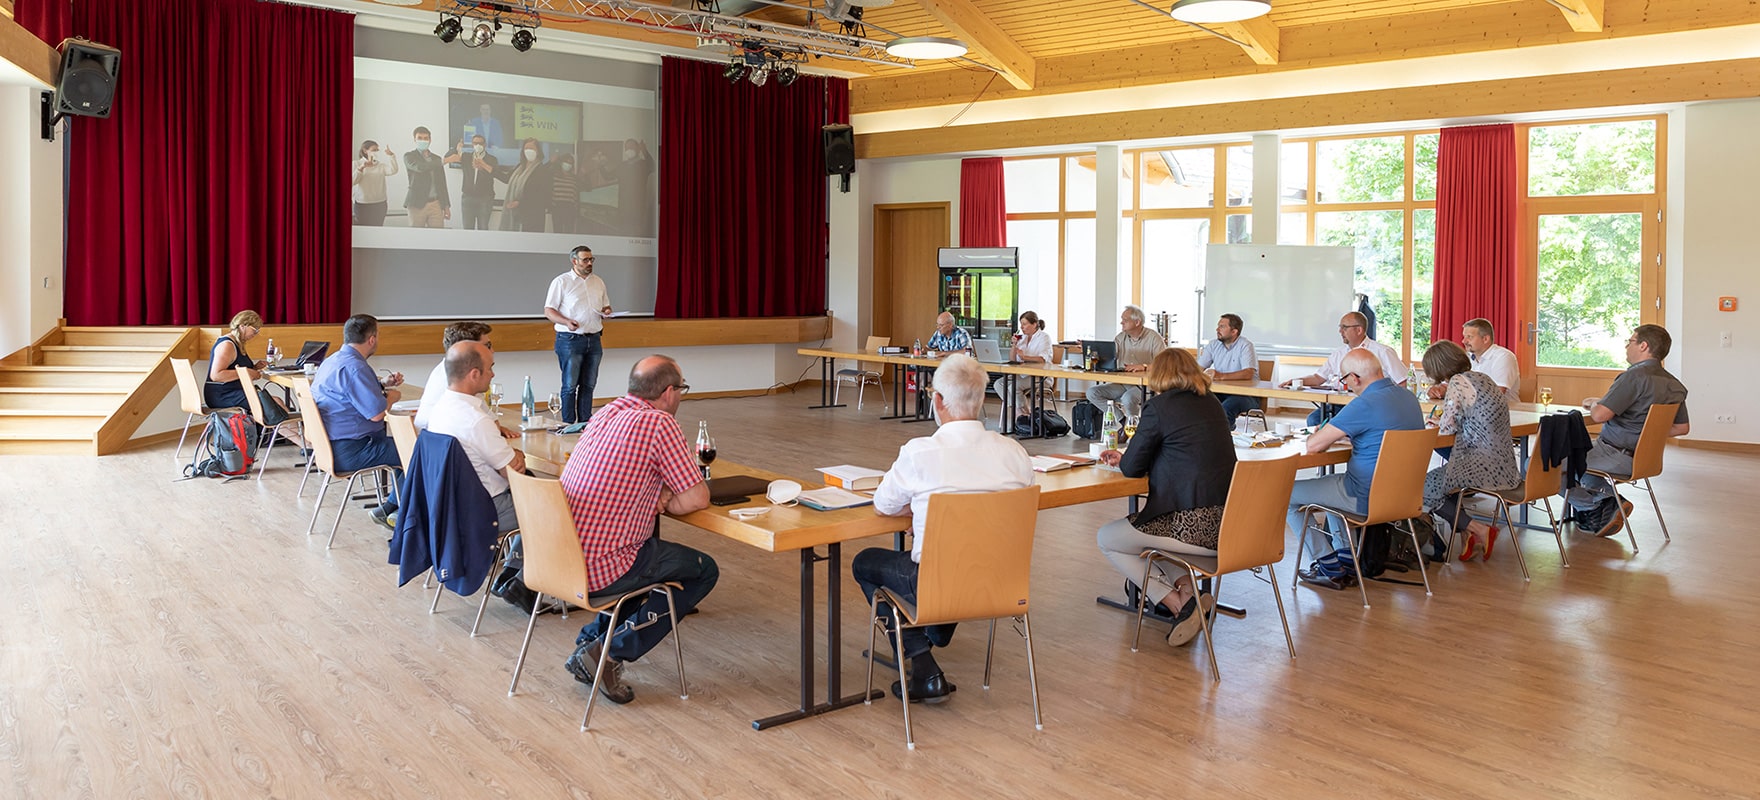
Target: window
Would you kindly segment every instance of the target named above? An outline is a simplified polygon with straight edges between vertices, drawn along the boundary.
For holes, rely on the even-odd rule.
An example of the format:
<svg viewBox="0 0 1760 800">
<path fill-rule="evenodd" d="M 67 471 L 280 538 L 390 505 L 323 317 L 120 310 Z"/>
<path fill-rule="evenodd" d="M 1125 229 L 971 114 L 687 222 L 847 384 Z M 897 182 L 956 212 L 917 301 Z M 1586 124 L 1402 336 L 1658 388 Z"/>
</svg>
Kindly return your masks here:
<svg viewBox="0 0 1760 800">
<path fill-rule="evenodd" d="M 1537 217 L 1537 266 L 1538 330 L 1536 358 L 1538 365 L 1625 368 L 1623 341 L 1640 322 L 1640 288 L 1643 222 L 1641 213 L 1612 213 L 1608 214 L 1543 214 Z"/>
<path fill-rule="evenodd" d="M 1355 273 L 1357 290 L 1369 297 L 1376 321 L 1374 339 L 1399 351 L 1403 341 L 1405 281 L 1403 213 L 1398 210 L 1323 212 L 1316 215 L 1316 244 L 1354 247 L 1356 256 Z"/>
<path fill-rule="evenodd" d="M 1196 289 L 1202 279 L 1207 247 L 1210 243 L 1210 222 L 1208 218 L 1185 218 L 1181 219 L 1147 219 L 1142 222 L 1143 237 L 1141 266 L 1142 282 L 1142 305 L 1148 313 L 1171 312 L 1177 321 L 1170 331 L 1170 345 L 1197 346 L 1195 328 L 1198 313 Z"/>
<path fill-rule="evenodd" d="M 1004 161 L 1005 207 L 1009 214 L 1049 212 L 1058 212 L 1061 193 L 1059 187 L 1059 163 L 1057 159 L 1013 159 Z"/>
<path fill-rule="evenodd" d="M 1140 209 L 1207 208 L 1214 205 L 1216 161 L 1214 148 L 1155 151 L 1141 153 L 1142 176 Z"/>
<path fill-rule="evenodd" d="M 1405 136 L 1365 139 L 1320 140 L 1315 149 L 1315 193 L 1320 203 L 1392 202 L 1405 200 Z"/>
<path fill-rule="evenodd" d="M 1536 126 L 1528 129 L 1528 185 L 1530 197 L 1623 194 L 1646 194 L 1655 191 L 1657 127 L 1654 119 L 1566 125 Z"/>
</svg>

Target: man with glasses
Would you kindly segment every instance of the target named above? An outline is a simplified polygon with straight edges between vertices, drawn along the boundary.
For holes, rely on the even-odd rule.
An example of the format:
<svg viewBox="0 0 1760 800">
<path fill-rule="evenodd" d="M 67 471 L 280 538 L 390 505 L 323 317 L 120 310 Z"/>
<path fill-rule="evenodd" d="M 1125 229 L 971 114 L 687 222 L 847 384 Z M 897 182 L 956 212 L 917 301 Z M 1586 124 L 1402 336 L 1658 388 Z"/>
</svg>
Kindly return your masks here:
<svg viewBox="0 0 1760 800">
<path fill-rule="evenodd" d="M 1625 343 L 1625 358 L 1630 366 L 1618 376 L 1603 397 L 1585 399 L 1589 420 L 1604 425 L 1586 459 L 1587 468 L 1614 474 L 1631 474 L 1634 452 L 1653 403 L 1680 404 L 1668 434 L 1671 438 L 1690 432 L 1689 416 L 1685 402 L 1688 392 L 1684 385 L 1660 363 L 1671 350 L 1672 336 L 1660 325 L 1640 325 Z M 1619 497 L 1611 484 L 1596 475 L 1584 474 L 1578 486 L 1564 494 L 1577 514 L 1579 529 L 1595 530 L 1602 538 L 1619 534 L 1621 515 L 1614 510 L 1617 502 L 1628 518 L 1633 504 Z"/>
<path fill-rule="evenodd" d="M 1343 344 L 1332 352 L 1319 372 L 1292 381 L 1291 385 L 1309 387 L 1340 384 L 1340 376 L 1346 371 L 1342 364 L 1347 354 L 1360 349 L 1374 356 L 1380 365 L 1379 373 L 1397 386 L 1404 384 L 1407 378 L 1407 369 L 1398 352 L 1388 346 L 1368 337 L 1366 332 L 1367 320 L 1360 312 L 1349 312 L 1340 319 L 1338 330 Z M 1312 427 L 1339 413 L 1340 405 L 1322 404 L 1307 417 L 1307 424 Z"/>
<path fill-rule="evenodd" d="M 1424 416 L 1417 398 L 1385 377 L 1377 357 L 1364 349 L 1352 349 L 1340 361 L 1344 387 L 1358 396 L 1324 426 L 1308 438 L 1306 450 L 1311 454 L 1322 452 L 1348 436 L 1352 449 L 1345 473 L 1297 481 L 1292 489 L 1288 517 L 1289 528 L 1300 536 L 1306 523 L 1298 509 L 1309 503 L 1367 514 L 1370 488 L 1384 435 L 1388 430 L 1416 430 L 1425 428 Z M 1336 517 L 1327 517 L 1334 552 L 1319 556 L 1308 568 L 1298 570 L 1298 578 L 1306 584 L 1334 589 L 1348 588 L 1358 579 L 1347 542 L 1348 532 Z"/>
<path fill-rule="evenodd" d="M 606 286 L 601 278 L 593 274 L 595 260 L 592 250 L 584 244 L 571 250 L 571 270 L 556 277 L 549 286 L 546 296 L 544 314 L 554 325 L 556 335 L 554 348 L 562 373 L 562 420 L 566 423 L 589 420 L 593 412 L 593 399 L 602 352 L 601 335 L 604 318 L 613 314 Z"/>
<path fill-rule="evenodd" d="M 683 588 L 674 592 L 675 613 L 682 619 L 712 590 L 720 574 L 714 560 L 702 552 L 657 538 L 659 513 L 683 515 L 708 507 L 710 493 L 675 415 L 688 388 L 676 360 L 656 354 L 638 361 L 629 374 L 628 393 L 594 415 L 568 460 L 560 480 L 581 542 L 590 593 L 611 596 L 657 582 L 679 582 Z M 638 659 L 664 639 L 676 620 L 668 614 L 666 598 L 651 594 L 640 603 L 626 603 L 623 617 L 608 624 L 600 614 L 580 630 L 576 649 L 564 666 L 579 682 L 591 684 L 594 670 L 611 627 L 607 670 L 598 687 L 607 700 L 621 704 L 631 702 L 635 691 L 621 680 L 625 663 Z"/>
<path fill-rule="evenodd" d="M 1116 365 L 1123 372 L 1146 372 L 1155 356 L 1167 347 L 1165 341 L 1158 332 L 1145 326 L 1146 314 L 1137 305 L 1126 305 L 1120 315 L 1120 332 L 1114 338 Z M 1086 400 L 1097 408 L 1104 410 L 1108 402 L 1117 401 L 1127 417 L 1135 418 L 1140 414 L 1143 401 L 1143 388 L 1133 385 L 1110 383 L 1095 383 L 1085 391 Z"/>
<path fill-rule="evenodd" d="M 944 310 L 937 318 L 935 331 L 930 338 L 927 345 L 929 351 L 939 353 L 957 353 L 967 351 L 971 346 L 970 333 L 957 326 L 954 315 Z"/>
</svg>

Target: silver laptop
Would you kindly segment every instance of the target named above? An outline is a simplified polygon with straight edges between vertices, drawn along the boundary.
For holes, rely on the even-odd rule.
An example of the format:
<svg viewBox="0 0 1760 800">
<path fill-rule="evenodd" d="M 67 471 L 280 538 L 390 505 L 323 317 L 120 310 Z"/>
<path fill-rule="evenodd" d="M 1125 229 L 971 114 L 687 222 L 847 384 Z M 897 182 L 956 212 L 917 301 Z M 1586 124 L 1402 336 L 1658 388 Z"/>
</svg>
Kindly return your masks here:
<svg viewBox="0 0 1760 800">
<path fill-rule="evenodd" d="M 972 340 L 973 351 L 979 363 L 996 364 L 1007 364 L 1011 362 L 1003 356 L 996 340 L 979 338 Z"/>
</svg>

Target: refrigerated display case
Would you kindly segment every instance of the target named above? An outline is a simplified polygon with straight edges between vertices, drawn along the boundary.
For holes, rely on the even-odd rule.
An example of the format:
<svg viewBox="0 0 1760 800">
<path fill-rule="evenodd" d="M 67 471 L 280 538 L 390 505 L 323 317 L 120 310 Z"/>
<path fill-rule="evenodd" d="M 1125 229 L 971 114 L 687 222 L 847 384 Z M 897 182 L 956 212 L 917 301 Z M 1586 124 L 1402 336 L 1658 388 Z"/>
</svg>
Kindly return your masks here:
<svg viewBox="0 0 1760 800">
<path fill-rule="evenodd" d="M 940 271 L 940 304 L 942 309 L 953 314 L 957 325 L 978 338 L 1007 338 L 1018 315 L 1019 280 L 1018 248 L 939 248 L 937 261 Z"/>
</svg>

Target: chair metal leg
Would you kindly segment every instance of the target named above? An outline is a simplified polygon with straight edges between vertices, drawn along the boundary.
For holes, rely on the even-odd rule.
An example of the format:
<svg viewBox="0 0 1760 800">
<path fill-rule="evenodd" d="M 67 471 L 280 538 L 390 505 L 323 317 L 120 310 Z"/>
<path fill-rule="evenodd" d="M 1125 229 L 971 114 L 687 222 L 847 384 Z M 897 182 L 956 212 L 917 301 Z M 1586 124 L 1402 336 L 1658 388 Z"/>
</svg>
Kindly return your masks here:
<svg viewBox="0 0 1760 800">
<path fill-rule="evenodd" d="M 833 406 L 840 405 L 840 396 L 843 383 L 842 379 L 838 377 L 834 377 Z"/>
<path fill-rule="evenodd" d="M 433 586 L 433 581 L 434 573 L 432 567 L 423 573 L 423 579 L 422 590 L 425 591 Z"/>
<path fill-rule="evenodd" d="M 1281 591 L 1277 586 L 1275 571 L 1275 564 L 1266 564 L 1269 573 L 1270 583 L 1279 613 L 1286 639 L 1286 643 L 1292 661 L 1297 659 L 1293 645 L 1293 640 L 1281 596 Z"/>
<path fill-rule="evenodd" d="M 358 472 L 350 475 L 342 497 L 336 517 L 333 523 L 333 528 L 326 545 L 327 550 L 331 549 L 340 524 L 340 520 L 346 512 L 347 499 L 352 496 L 352 492 L 361 473 Z"/>
<path fill-rule="evenodd" d="M 437 581 L 435 583 L 435 590 L 431 604 L 429 613 L 432 614 L 436 613 L 439 599 L 444 588 L 444 584 Z"/>
<path fill-rule="evenodd" d="M 257 480 L 261 481 L 263 474 L 266 470 L 266 466 L 273 451 L 274 445 L 276 440 L 279 436 L 280 425 L 279 423 L 271 429 L 270 436 L 270 441 L 259 460 L 259 468 Z"/>
<path fill-rule="evenodd" d="M 1522 550 L 1519 535 L 1520 528 L 1514 523 L 1509 505 L 1501 496 L 1495 496 L 1510 538 L 1509 546 L 1514 549 L 1524 578 L 1524 582 L 1531 582 L 1531 576 L 1525 562 L 1525 557 Z"/>
<path fill-rule="evenodd" d="M 680 630 L 682 621 L 676 610 L 673 593 L 671 587 L 662 585 L 660 590 L 664 592 L 668 606 L 668 614 L 672 621 L 672 629 L 671 634 L 674 641 L 680 689 L 680 700 L 689 698 L 686 682 Z"/>
<path fill-rule="evenodd" d="M 876 642 L 877 638 L 877 629 L 882 626 L 878 611 L 878 592 L 875 597 L 871 599 L 870 610 L 870 643 L 867 652 L 867 674 L 863 700 L 864 705 L 871 705 L 872 699 L 872 684 Z"/>
<path fill-rule="evenodd" d="M 990 688 L 991 681 L 994 646 L 994 638 L 996 626 L 996 619 L 992 618 L 989 622 L 989 628 L 988 641 L 986 653 L 984 677 L 982 683 L 982 688 L 986 690 Z"/>
<path fill-rule="evenodd" d="M 1411 519 L 1405 520 L 1406 530 L 1413 543 L 1415 554 L 1418 560 L 1421 576 L 1428 597 L 1434 595 L 1428 578 L 1427 569 L 1415 529 Z M 1359 574 L 1359 585 L 1363 582 Z M 1396 531 L 1398 530 L 1397 522 L 1394 526 Z"/>
<path fill-rule="evenodd" d="M 184 444 L 187 437 L 187 432 L 193 423 L 194 413 L 190 413 L 186 419 L 186 423 L 181 434 L 176 451 L 174 453 L 174 462 L 181 462 L 181 449 Z"/>
<path fill-rule="evenodd" d="M 1030 630 L 1030 620 L 1028 614 L 1024 612 L 1021 617 L 1023 626 L 1022 634 L 1026 644 L 1029 681 L 1033 705 L 1035 730 L 1043 730 L 1043 725 L 1038 692 L 1037 688 L 1034 655 Z"/>
<path fill-rule="evenodd" d="M 891 604 L 894 623 L 895 651 L 901 689 L 900 693 L 903 712 L 904 726 L 907 749 L 914 750 L 909 708 L 910 704 L 910 690 L 909 681 L 905 673 L 906 659 L 902 637 L 903 621 L 896 604 Z"/>
<path fill-rule="evenodd" d="M 308 456 L 302 477 L 301 485 L 296 493 L 296 498 L 303 496 L 303 491 L 313 470 L 313 462 L 316 456 Z"/>
<path fill-rule="evenodd" d="M 1346 543 L 1351 556 L 1354 569 L 1361 564 L 1357 554 L 1357 535 L 1353 532 L 1351 522 L 1341 516 L 1346 528 Z M 1365 610 L 1370 607 L 1366 594 L 1366 581 L 1359 571 L 1357 581 Z M 1426 586 L 1428 595 L 1427 577 Z"/>
<path fill-rule="evenodd" d="M 1135 632 L 1131 647 L 1131 652 L 1139 652 L 1140 637 L 1147 605 L 1147 595 L 1146 588 L 1153 565 L 1154 557 L 1150 556 L 1143 559 L 1145 563 L 1143 580 L 1139 585 Z"/>
<path fill-rule="evenodd" d="M 497 543 L 497 553 L 491 564 L 489 572 L 491 582 L 505 565 L 507 554 L 507 538 L 505 534 Z M 472 638 L 476 637 L 491 593 L 489 584 L 484 584 L 482 594 L 470 634 Z"/>
<path fill-rule="evenodd" d="M 538 614 L 538 610 L 543 600 L 543 593 L 537 592 L 535 597 L 531 615 L 528 622 L 528 627 L 516 658 L 516 662 L 508 692 L 509 697 L 514 696 L 521 673 Z"/>
<path fill-rule="evenodd" d="M 320 486 L 320 490 L 317 496 L 312 516 L 308 524 L 308 536 L 312 535 L 315 531 L 315 524 L 321 510 L 323 502 L 332 479 L 327 473 L 322 473 L 322 480 Z"/>
<path fill-rule="evenodd" d="M 1634 531 L 1624 510 L 1624 504 L 1617 491 L 1621 483 L 1613 483 L 1615 503 L 1615 509 L 1622 527 L 1628 535 L 1634 553 L 1639 552 L 1639 546 L 1636 540 Z"/>
<path fill-rule="evenodd" d="M 1541 499 L 1549 519 L 1549 523 L 1560 553 L 1562 563 L 1564 568 L 1570 568 L 1560 527 L 1552 509 L 1549 497 L 1542 497 Z"/>
<path fill-rule="evenodd" d="M 1672 541 L 1661 511 L 1657 497 L 1652 487 L 1651 480 L 1647 477 L 1644 481 L 1644 489 L 1649 495 L 1659 523 L 1665 536 L 1665 541 Z"/>
<path fill-rule="evenodd" d="M 1220 671 L 1215 656 L 1210 617 L 1204 610 L 1202 603 L 1200 603 L 1194 613 L 1199 617 L 1201 629 L 1214 682 L 1220 683 Z M 1187 573 L 1188 577 L 1195 591 L 1199 576 L 1187 566 Z"/>
</svg>

